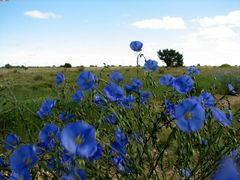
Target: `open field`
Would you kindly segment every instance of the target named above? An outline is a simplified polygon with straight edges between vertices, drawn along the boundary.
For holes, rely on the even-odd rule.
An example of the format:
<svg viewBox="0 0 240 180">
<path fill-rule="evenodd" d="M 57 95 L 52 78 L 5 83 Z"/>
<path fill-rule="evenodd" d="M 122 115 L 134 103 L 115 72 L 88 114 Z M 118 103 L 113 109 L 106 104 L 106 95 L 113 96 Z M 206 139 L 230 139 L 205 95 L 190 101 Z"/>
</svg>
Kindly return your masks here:
<svg viewBox="0 0 240 180">
<path fill-rule="evenodd" d="M 166 87 L 160 85 L 159 78 L 166 74 L 170 74 L 176 77 L 182 74 L 187 74 L 186 67 L 176 68 L 161 68 L 156 72 L 150 74 L 140 66 L 139 78 L 143 84 L 143 90 L 152 92 L 151 104 L 149 108 L 137 107 L 132 111 L 121 110 L 117 106 L 113 106 L 113 109 L 103 110 L 99 109 L 92 103 L 93 99 L 93 94 L 89 92 L 85 92 L 85 97 L 82 105 L 71 103 L 71 97 L 75 91 L 79 88 L 76 82 L 79 75 L 83 70 L 89 70 L 95 73 L 99 80 L 99 84 L 98 91 L 103 89 L 109 81 L 109 74 L 114 71 L 118 71 L 122 73 L 124 79 L 121 85 L 130 83 L 131 78 L 136 78 L 136 67 L 120 67 L 98 68 L 88 67 L 86 68 L 42 68 L 16 69 L 0 69 L 0 144 L 2 148 L 4 143 L 4 137 L 10 133 L 15 133 L 21 138 L 23 143 L 35 142 L 36 138 L 44 125 L 50 122 L 54 123 L 61 127 L 64 125 L 58 118 L 59 112 L 65 110 L 73 114 L 76 120 L 83 120 L 101 130 L 101 134 L 98 134 L 102 141 L 109 141 L 109 136 L 108 131 L 114 131 L 113 127 L 107 128 L 103 121 L 105 115 L 116 111 L 122 119 L 121 125 L 126 129 L 126 133 L 129 134 L 133 131 L 138 131 L 150 138 L 157 139 L 157 143 L 163 146 L 159 147 L 147 142 L 149 144 L 148 149 L 154 148 L 151 150 L 143 150 L 142 154 L 146 154 L 147 157 L 151 157 L 153 162 L 155 157 L 161 151 L 167 154 L 161 160 L 166 167 L 166 172 L 156 164 L 154 172 L 150 173 L 154 177 L 163 173 L 167 173 L 163 176 L 179 178 L 173 174 L 171 168 L 175 162 L 175 159 L 181 146 L 188 146 L 190 142 L 196 145 L 200 134 L 196 133 L 192 137 L 177 130 L 175 123 L 167 121 L 166 114 L 163 113 L 163 107 L 162 103 L 165 97 L 172 96 L 176 99 L 183 99 L 187 96 L 178 94 L 173 90 L 168 91 Z M 216 101 L 226 94 L 226 100 L 218 102 L 219 107 L 226 107 L 228 99 L 232 105 L 233 113 L 238 110 L 240 104 L 240 100 L 238 96 L 230 96 L 226 85 L 230 83 L 235 87 L 237 91 L 240 89 L 240 69 L 236 67 L 227 68 L 199 67 L 201 74 L 193 78 L 196 84 L 195 95 L 199 96 L 202 90 L 210 92 L 215 96 Z M 225 143 L 232 147 L 233 141 L 228 139 L 228 135 L 234 132 L 232 129 L 226 130 L 221 125 L 212 124 L 213 135 L 208 139 L 212 142 L 211 151 L 216 154 L 218 151 L 217 147 L 221 149 L 221 153 L 226 153 Z M 43 101 L 51 98 L 57 100 L 57 105 L 48 121 L 39 119 L 36 115 Z M 62 87 L 55 84 L 55 77 L 57 73 L 64 73 L 66 77 L 66 81 Z M 138 148 L 132 147 L 127 150 L 138 161 L 139 156 L 136 152 Z M 197 157 L 198 154 L 195 151 L 192 155 L 191 163 L 201 163 Z M 209 166 L 216 166 L 216 162 L 220 159 L 220 154 L 209 162 Z M 154 127 L 159 125 L 160 130 L 153 138 L 150 132 L 155 132 Z M 202 157 L 211 158 L 211 154 L 207 152 L 200 152 Z M 204 128 L 201 132 L 201 136 L 208 134 L 208 130 Z M 239 127 L 239 122 L 235 121 L 232 126 Z M 203 175 L 198 171 L 195 178 Z M 174 140 L 170 140 L 174 136 L 179 137 Z M 145 160 L 140 158 L 140 165 Z M 228 133 L 218 134 L 225 130 Z M 205 177 L 209 177 L 209 174 L 204 174 Z M 234 119 L 240 119 L 237 115 Z M 178 141 L 182 143 L 179 147 Z M 223 138 L 214 142 L 218 138 Z M 181 155 L 185 156 L 184 151 Z M 105 158 L 102 163 L 107 161 Z M 115 173 L 114 169 L 113 172 L 107 174 Z M 167 137 L 170 139 L 168 143 Z M 161 122 L 164 125 L 160 126 Z M 165 128 L 165 123 L 168 123 Z M 207 122 L 212 123 L 212 121 Z"/>
</svg>

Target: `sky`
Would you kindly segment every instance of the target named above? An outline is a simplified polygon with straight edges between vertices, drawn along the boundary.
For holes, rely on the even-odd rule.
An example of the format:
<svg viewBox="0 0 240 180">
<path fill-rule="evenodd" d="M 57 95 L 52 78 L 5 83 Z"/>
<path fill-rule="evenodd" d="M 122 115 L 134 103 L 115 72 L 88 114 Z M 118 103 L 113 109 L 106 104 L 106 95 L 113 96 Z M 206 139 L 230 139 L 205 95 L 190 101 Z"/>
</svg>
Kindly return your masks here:
<svg viewBox="0 0 240 180">
<path fill-rule="evenodd" d="M 200 64 L 203 65 L 219 65 L 223 64 L 240 65 L 240 0 L 125 0 L 0 0 L 0 67 L 6 64 L 30 66 L 50 66 L 54 65 L 58 66 L 67 62 L 75 66 L 81 66 L 95 65 L 102 66 L 104 62 L 109 65 L 136 65 L 136 53 L 132 51 L 129 47 L 130 42 L 136 40 L 143 42 L 143 48 L 142 53 L 149 59 L 157 60 L 160 66 L 164 64 L 157 56 L 157 51 L 161 49 L 170 48 L 175 49 L 184 55 L 184 65 L 188 66 Z M 143 59 L 140 64 L 144 63 Z"/>
</svg>

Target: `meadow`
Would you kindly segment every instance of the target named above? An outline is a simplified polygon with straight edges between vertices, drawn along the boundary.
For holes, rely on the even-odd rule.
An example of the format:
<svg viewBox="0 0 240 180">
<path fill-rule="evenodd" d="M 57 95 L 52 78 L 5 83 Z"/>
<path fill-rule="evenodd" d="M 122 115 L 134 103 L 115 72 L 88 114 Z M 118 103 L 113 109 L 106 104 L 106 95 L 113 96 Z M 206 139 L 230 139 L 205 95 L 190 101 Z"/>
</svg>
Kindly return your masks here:
<svg viewBox="0 0 240 180">
<path fill-rule="evenodd" d="M 228 130 L 224 127 L 220 128 L 211 121 L 212 128 L 202 130 L 202 134 L 197 133 L 191 137 L 187 134 L 182 134 L 163 112 L 163 102 L 166 97 L 175 96 L 171 99 L 182 99 L 186 97 L 185 95 L 178 95 L 167 87 L 160 85 L 159 79 L 164 76 L 170 74 L 175 77 L 188 73 L 186 67 L 171 68 L 161 67 L 155 72 L 150 73 L 142 67 L 139 67 L 138 79 L 140 79 L 145 91 L 154 93 L 149 103 L 151 106 L 145 109 L 139 106 L 133 111 L 120 110 L 114 106 L 107 110 L 102 112 L 99 108 L 93 105 L 94 98 L 92 93 L 85 93 L 85 98 L 81 104 L 72 104 L 71 98 L 75 91 L 79 89 L 77 82 L 80 73 L 87 71 L 93 72 L 98 78 L 99 83 L 98 88 L 98 94 L 109 83 L 111 72 L 118 71 L 123 75 L 123 80 L 119 85 L 131 84 L 131 78 L 136 78 L 137 67 L 106 67 L 45 68 L 11 69 L 0 68 L 0 117 L 0 158 L 4 151 L 3 147 L 5 138 L 9 134 L 14 133 L 21 137 L 21 143 L 34 143 L 41 130 L 49 121 L 39 119 L 36 113 L 41 107 L 41 103 L 48 99 L 53 99 L 57 100 L 57 106 L 53 111 L 49 120 L 62 128 L 63 125 L 58 116 L 60 111 L 65 110 L 73 114 L 76 120 L 83 120 L 92 125 L 97 129 L 104 129 L 96 136 L 103 141 L 110 143 L 108 139 L 113 140 L 108 131 L 114 131 L 113 127 L 107 127 L 103 125 L 104 119 L 109 112 L 115 112 L 120 115 L 119 119 L 123 120 L 121 126 L 128 135 L 138 130 L 143 137 L 143 142 L 145 142 L 141 150 L 138 144 L 136 147 L 129 147 L 128 151 L 131 155 L 131 160 L 143 164 L 147 158 L 150 164 L 131 167 L 135 170 L 135 175 L 119 175 L 112 167 L 106 168 L 110 161 L 107 157 L 94 167 L 97 170 L 92 170 L 88 177 L 92 178 L 94 177 L 111 179 L 114 178 L 118 179 L 125 178 L 135 179 L 140 177 L 144 179 L 158 178 L 159 174 L 164 178 L 171 179 L 177 179 L 180 177 L 170 168 L 174 165 L 174 169 L 180 166 L 191 167 L 191 172 L 196 174 L 192 178 L 209 178 L 213 170 L 208 170 L 210 166 L 217 167 L 217 162 L 223 154 L 228 154 L 232 148 L 234 143 L 235 149 L 239 143 L 236 139 L 238 139 L 238 134 L 236 130 L 239 126 L 238 122 L 239 116 L 237 112 L 240 104 L 240 100 L 238 96 L 229 94 L 227 86 L 230 82 L 237 92 L 240 88 L 240 67 L 217 67 L 199 66 L 198 68 L 201 74 L 192 77 L 196 83 L 192 93 L 196 96 L 199 96 L 203 90 L 207 92 L 211 92 L 219 106 L 224 108 L 230 102 L 232 111 L 236 119 L 233 123 L 233 127 Z M 197 140 L 204 135 L 208 138 L 212 145 L 206 152 L 200 147 L 196 148 L 200 151 L 194 150 Z M 59 86 L 55 84 L 55 78 L 58 73 L 63 73 L 66 79 L 63 85 Z M 79 161 L 82 167 L 86 169 L 93 168 L 90 163 Z M 215 153 L 219 153 L 212 160 L 208 159 Z M 206 131 L 210 129 L 214 130 L 210 136 Z M 185 152 L 180 150 L 183 146 L 188 147 Z M 56 173 L 52 170 L 49 177 L 53 177 Z M 198 155 L 205 157 L 205 160 L 199 160 Z M 190 153 L 189 157 L 182 158 L 186 153 Z M 155 167 L 153 169 L 146 167 L 147 165 Z M 143 155 L 138 160 L 139 153 Z M 48 175 L 43 173 L 43 177 L 48 177 Z M 192 166 L 193 163 L 197 163 L 196 167 Z M 183 175 L 188 178 L 186 171 Z M 157 144 L 163 146 L 158 149 Z M 108 154 L 107 150 L 103 150 L 105 154 Z M 160 131 L 156 130 L 155 127 L 159 127 Z M 193 162 L 188 164 L 185 160 Z M 173 142 L 171 137 L 176 137 Z M 234 136 L 232 140 L 227 139 Z M 150 138 L 152 143 L 148 143 Z M 36 171 L 35 176 L 39 176 Z M 163 153 L 166 157 L 163 159 Z M 147 173 L 143 172 L 148 169 Z M 216 139 L 216 144 L 213 143 Z M 156 118 L 157 121 L 152 120 Z"/>
</svg>

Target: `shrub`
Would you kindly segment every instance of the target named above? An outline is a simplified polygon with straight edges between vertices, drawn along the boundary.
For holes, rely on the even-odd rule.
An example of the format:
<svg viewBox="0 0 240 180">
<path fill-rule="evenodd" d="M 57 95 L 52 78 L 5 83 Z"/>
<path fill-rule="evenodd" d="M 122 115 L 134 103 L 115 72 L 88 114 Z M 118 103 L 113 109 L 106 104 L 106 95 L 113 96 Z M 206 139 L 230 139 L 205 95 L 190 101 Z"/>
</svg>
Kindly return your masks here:
<svg viewBox="0 0 240 180">
<path fill-rule="evenodd" d="M 222 68 L 233 67 L 231 65 L 227 64 L 222 64 L 222 65 L 218 67 Z"/>
</svg>

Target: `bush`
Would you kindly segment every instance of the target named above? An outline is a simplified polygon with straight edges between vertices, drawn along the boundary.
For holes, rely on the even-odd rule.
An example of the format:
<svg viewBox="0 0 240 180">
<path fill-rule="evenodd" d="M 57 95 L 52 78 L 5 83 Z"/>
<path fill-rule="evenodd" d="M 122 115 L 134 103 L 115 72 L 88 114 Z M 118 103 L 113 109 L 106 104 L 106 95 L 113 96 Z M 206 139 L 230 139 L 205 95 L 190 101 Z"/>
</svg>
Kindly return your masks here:
<svg viewBox="0 0 240 180">
<path fill-rule="evenodd" d="M 222 65 L 218 67 L 223 68 L 233 67 L 231 65 L 227 64 L 222 64 Z"/>
</svg>

